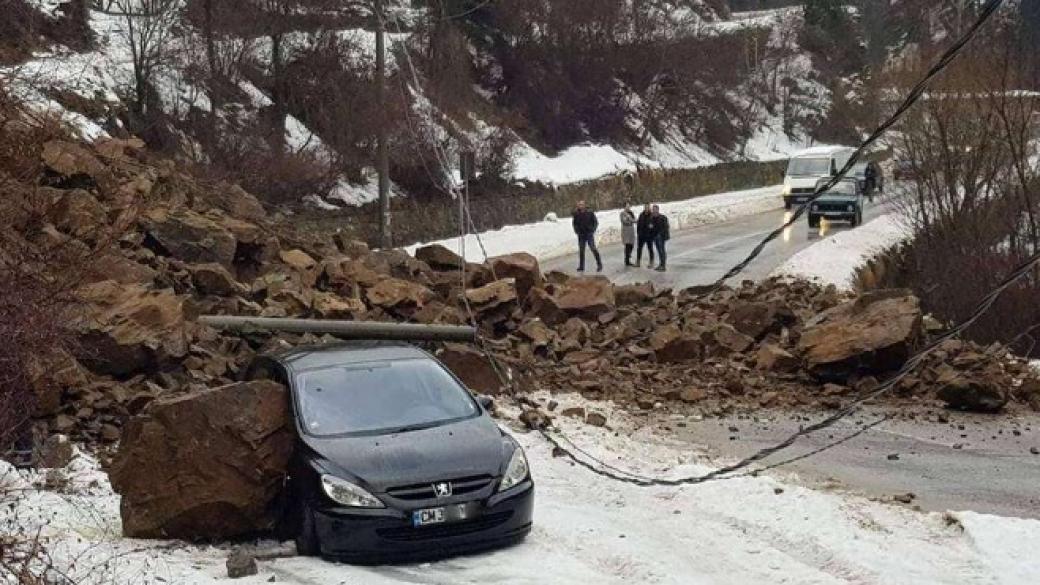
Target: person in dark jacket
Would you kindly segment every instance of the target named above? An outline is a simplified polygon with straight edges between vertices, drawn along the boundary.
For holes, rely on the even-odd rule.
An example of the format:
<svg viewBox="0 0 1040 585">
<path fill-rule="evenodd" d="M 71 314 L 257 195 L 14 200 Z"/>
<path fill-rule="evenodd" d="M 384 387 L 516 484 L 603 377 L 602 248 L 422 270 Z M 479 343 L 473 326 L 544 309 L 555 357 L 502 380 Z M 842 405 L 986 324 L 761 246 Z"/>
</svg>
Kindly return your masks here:
<svg viewBox="0 0 1040 585">
<path fill-rule="evenodd" d="M 661 214 L 658 205 L 653 205 L 652 210 L 651 231 L 654 243 L 657 250 L 659 260 L 659 264 L 656 268 L 657 271 L 665 271 L 667 258 L 666 249 L 666 243 L 670 238 L 670 229 L 668 219 L 665 215 Z"/>
<path fill-rule="evenodd" d="M 651 235 L 651 230 L 652 212 L 650 204 L 646 204 L 637 221 L 637 250 L 635 267 L 641 266 L 642 260 L 642 254 L 644 246 L 647 248 L 649 259 L 648 267 L 652 266 L 654 262 L 654 252 L 653 241 Z"/>
<path fill-rule="evenodd" d="M 601 257 L 596 246 L 594 237 L 598 226 L 598 221 L 594 212 L 590 211 L 586 207 L 585 201 L 579 201 L 576 209 L 573 214 L 572 221 L 572 226 L 578 238 L 579 252 L 579 266 L 577 270 L 582 273 L 585 269 L 585 256 L 586 246 L 590 249 L 597 263 L 597 272 L 602 271 L 603 267 Z"/>
</svg>

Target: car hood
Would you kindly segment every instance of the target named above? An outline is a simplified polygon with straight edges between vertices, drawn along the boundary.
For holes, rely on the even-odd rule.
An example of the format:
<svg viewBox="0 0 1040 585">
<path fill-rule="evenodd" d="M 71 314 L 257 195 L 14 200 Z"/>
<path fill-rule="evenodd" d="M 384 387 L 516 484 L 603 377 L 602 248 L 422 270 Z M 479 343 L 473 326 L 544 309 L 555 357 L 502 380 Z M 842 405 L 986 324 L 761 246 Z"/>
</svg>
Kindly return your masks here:
<svg viewBox="0 0 1040 585">
<path fill-rule="evenodd" d="M 501 431 L 489 417 L 482 415 L 477 417 L 433 428 L 388 435 L 326 438 L 304 437 L 304 443 L 332 468 L 327 471 L 352 479 L 356 478 L 378 493 L 390 487 L 408 485 L 481 475 L 499 476 L 505 463 L 506 450 Z"/>
<path fill-rule="evenodd" d="M 832 202 L 843 203 L 841 202 L 854 203 L 857 201 L 858 197 L 859 196 L 835 193 L 823 193 L 814 201 L 818 203 L 823 202 Z"/>
</svg>

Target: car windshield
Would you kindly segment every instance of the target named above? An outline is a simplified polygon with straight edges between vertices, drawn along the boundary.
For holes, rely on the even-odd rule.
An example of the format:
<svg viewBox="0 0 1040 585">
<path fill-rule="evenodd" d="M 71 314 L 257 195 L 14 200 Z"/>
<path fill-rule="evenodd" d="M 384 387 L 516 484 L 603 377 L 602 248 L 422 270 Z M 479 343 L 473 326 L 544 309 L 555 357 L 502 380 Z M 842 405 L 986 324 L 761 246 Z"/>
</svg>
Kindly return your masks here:
<svg viewBox="0 0 1040 585">
<path fill-rule="evenodd" d="M 372 362 L 305 372 L 300 378 L 298 400 L 302 423 L 309 434 L 319 436 L 385 434 L 438 426 L 477 415 L 479 410 L 467 391 L 442 367 L 432 360 L 420 358 L 387 362 Z"/>
<path fill-rule="evenodd" d="M 812 176 L 829 175 L 831 170 L 831 162 L 829 158 L 791 158 L 787 171 L 787 174 L 791 176 Z"/>
<path fill-rule="evenodd" d="M 867 168 L 868 163 L 857 163 L 852 169 L 852 173 L 858 176 L 865 176 Z"/>
<path fill-rule="evenodd" d="M 826 193 L 834 194 L 854 196 L 857 194 L 857 186 L 855 181 L 847 180 L 842 180 L 829 189 Z"/>
</svg>

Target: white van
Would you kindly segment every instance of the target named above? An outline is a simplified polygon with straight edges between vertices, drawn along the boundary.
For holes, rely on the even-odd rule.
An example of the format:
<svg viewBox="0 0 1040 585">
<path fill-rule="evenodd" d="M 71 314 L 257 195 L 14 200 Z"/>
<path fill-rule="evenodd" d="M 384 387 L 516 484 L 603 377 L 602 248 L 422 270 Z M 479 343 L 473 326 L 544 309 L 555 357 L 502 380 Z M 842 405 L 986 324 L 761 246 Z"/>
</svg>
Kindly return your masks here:
<svg viewBox="0 0 1040 585">
<path fill-rule="evenodd" d="M 855 149 L 850 147 L 838 146 L 827 146 L 807 149 L 791 158 L 785 175 L 782 195 L 784 200 L 785 209 L 790 209 L 794 205 L 803 203 L 811 197 L 819 179 L 833 176 L 837 171 L 845 165 Z"/>
</svg>

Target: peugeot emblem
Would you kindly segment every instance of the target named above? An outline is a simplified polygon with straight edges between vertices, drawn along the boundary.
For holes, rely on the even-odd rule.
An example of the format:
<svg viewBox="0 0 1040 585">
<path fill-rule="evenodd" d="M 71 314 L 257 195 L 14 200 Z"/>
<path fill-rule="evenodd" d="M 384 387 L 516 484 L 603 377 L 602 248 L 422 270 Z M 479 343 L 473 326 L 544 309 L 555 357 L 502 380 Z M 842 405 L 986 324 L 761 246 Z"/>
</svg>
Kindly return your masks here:
<svg viewBox="0 0 1040 585">
<path fill-rule="evenodd" d="M 447 482 L 442 482 L 433 484 L 433 488 L 435 493 L 435 496 L 439 498 L 446 498 L 451 496 L 453 492 L 451 483 Z"/>
</svg>

